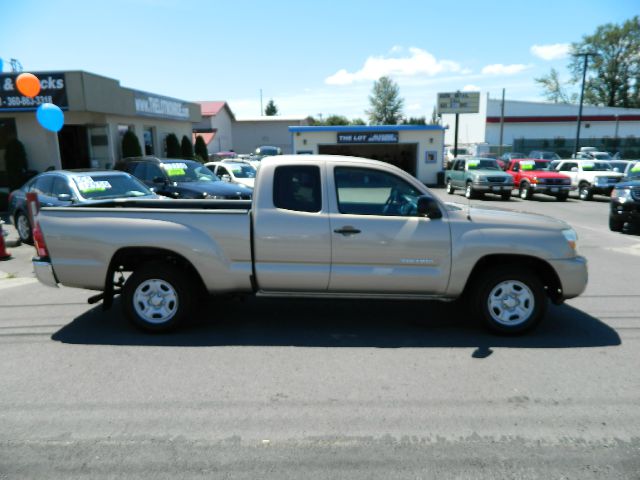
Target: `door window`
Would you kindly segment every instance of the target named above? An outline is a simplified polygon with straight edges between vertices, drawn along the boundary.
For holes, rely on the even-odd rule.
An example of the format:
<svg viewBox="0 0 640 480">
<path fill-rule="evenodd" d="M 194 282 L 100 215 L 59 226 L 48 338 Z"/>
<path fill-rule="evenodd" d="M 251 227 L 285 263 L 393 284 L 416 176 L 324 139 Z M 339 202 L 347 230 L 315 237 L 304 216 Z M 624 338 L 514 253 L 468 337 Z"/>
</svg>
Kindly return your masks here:
<svg viewBox="0 0 640 480">
<path fill-rule="evenodd" d="M 34 187 L 34 191 L 39 194 L 47 196 L 51 196 L 53 188 L 53 181 L 54 179 L 52 175 L 44 175 L 36 180 Z"/>
<path fill-rule="evenodd" d="M 320 169 L 316 166 L 280 166 L 275 169 L 273 189 L 273 199 L 275 207 L 289 210 L 307 212 L 320 212 L 322 204 L 320 174 Z"/>
<path fill-rule="evenodd" d="M 72 195 L 72 191 L 68 185 L 68 183 L 64 178 L 60 177 L 55 177 L 53 184 L 52 190 L 53 194 L 52 196 L 56 197 L 62 194 Z"/>
<path fill-rule="evenodd" d="M 345 214 L 398 216 L 414 216 L 417 212 L 417 200 L 422 193 L 397 176 L 383 171 L 364 168 L 337 167 L 334 172 L 339 212 Z"/>
</svg>

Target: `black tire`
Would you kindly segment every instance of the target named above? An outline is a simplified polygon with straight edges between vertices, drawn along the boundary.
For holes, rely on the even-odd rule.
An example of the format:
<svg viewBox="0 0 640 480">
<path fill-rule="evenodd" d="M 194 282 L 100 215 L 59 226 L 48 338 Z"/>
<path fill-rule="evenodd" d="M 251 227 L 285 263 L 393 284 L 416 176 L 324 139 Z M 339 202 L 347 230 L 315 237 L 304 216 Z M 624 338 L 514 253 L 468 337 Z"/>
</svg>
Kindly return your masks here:
<svg viewBox="0 0 640 480">
<path fill-rule="evenodd" d="M 522 334 L 536 327 L 544 316 L 548 302 L 542 282 L 536 275 L 529 271 L 512 266 L 503 266 L 487 271 L 477 283 L 472 291 L 472 311 L 477 313 L 486 326 L 492 331 L 499 334 L 510 335 Z"/>
<path fill-rule="evenodd" d="M 472 186 L 471 182 L 467 182 L 466 184 L 465 191 L 465 197 L 468 199 L 472 199 L 476 198 L 477 195 Z"/>
<path fill-rule="evenodd" d="M 579 198 L 584 201 L 588 201 L 592 200 L 593 196 L 593 192 L 592 192 L 590 187 L 588 183 L 583 183 L 579 185 Z"/>
<path fill-rule="evenodd" d="M 556 196 L 556 199 L 561 202 L 563 202 L 567 200 L 569 195 L 568 193 L 561 193 Z"/>
<path fill-rule="evenodd" d="M 501 199 L 504 201 L 508 201 L 510 200 L 512 195 L 511 192 L 506 192 L 508 193 L 502 193 L 501 195 Z"/>
<path fill-rule="evenodd" d="M 624 224 L 625 222 L 618 219 L 610 215 L 609 220 L 609 229 L 614 232 L 620 232 L 623 230 Z"/>
<path fill-rule="evenodd" d="M 179 267 L 165 262 L 153 261 L 143 265 L 133 272 L 124 285 L 122 293 L 122 303 L 124 314 L 134 325 L 148 332 L 164 332 L 172 329 L 189 318 L 197 296 L 196 290 L 192 285 L 185 271 Z M 161 305 L 153 305 L 157 302 L 162 302 Z M 146 308 L 148 313 L 143 313 Z M 157 308 L 154 313 L 153 308 Z"/>
<path fill-rule="evenodd" d="M 25 213 L 21 211 L 15 214 L 14 221 L 14 225 L 15 227 L 21 242 L 32 245 L 33 244 L 32 231 L 32 227 L 29 218 Z"/>
<path fill-rule="evenodd" d="M 455 189 L 452 185 L 451 179 L 448 179 L 446 185 L 446 192 L 449 194 L 454 194 L 455 190 Z"/>
<path fill-rule="evenodd" d="M 533 193 L 528 182 L 522 182 L 520 185 L 519 191 L 519 195 L 521 199 L 529 200 L 533 197 Z"/>
</svg>

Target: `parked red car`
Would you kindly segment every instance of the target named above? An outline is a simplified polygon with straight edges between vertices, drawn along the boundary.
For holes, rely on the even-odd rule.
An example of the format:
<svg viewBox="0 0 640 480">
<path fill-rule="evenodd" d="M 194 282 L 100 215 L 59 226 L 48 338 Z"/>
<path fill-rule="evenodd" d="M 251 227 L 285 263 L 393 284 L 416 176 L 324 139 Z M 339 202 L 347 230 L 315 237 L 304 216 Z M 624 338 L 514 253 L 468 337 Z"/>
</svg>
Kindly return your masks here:
<svg viewBox="0 0 640 480">
<path fill-rule="evenodd" d="M 570 191 L 575 189 L 571 184 L 571 179 L 567 176 L 548 169 L 551 161 L 542 159 L 512 159 L 509 164 L 506 170 L 514 179 L 514 188 L 518 189 L 520 198 L 525 199 L 531 199 L 534 193 L 543 193 L 548 195 L 555 196 L 558 201 L 565 201 L 568 197 Z"/>
</svg>

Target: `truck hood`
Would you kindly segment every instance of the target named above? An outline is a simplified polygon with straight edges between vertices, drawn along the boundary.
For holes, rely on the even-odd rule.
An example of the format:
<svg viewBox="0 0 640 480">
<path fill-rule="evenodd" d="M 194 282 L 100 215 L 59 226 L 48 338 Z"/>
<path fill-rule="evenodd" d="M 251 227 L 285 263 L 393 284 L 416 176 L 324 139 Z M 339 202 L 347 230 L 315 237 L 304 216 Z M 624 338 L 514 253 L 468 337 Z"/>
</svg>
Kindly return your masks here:
<svg viewBox="0 0 640 480">
<path fill-rule="evenodd" d="M 479 169 L 475 169 L 473 170 L 468 170 L 468 173 L 474 175 L 495 176 L 509 176 L 507 173 L 501 170 Z"/>
<path fill-rule="evenodd" d="M 504 209 L 498 208 L 474 207 L 468 208 L 465 204 L 448 204 L 454 207 L 453 214 L 458 217 L 466 218 L 468 213 L 471 219 L 470 221 L 479 226 L 498 228 L 516 228 L 520 230 L 526 229 L 535 230 L 559 231 L 571 228 L 566 222 L 544 215 Z"/>
<path fill-rule="evenodd" d="M 560 173 L 550 171 L 538 170 L 531 170 L 529 171 L 525 170 L 520 172 L 522 176 L 529 177 L 529 178 L 533 177 L 544 178 L 571 178 L 567 176 L 569 175 L 564 175 Z"/>
</svg>

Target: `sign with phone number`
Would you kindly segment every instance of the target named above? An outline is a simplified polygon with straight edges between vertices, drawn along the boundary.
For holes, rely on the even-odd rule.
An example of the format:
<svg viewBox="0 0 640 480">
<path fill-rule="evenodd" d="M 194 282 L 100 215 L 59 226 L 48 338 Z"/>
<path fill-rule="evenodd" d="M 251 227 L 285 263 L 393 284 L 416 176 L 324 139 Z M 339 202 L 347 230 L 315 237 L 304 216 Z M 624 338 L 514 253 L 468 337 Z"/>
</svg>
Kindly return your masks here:
<svg viewBox="0 0 640 480">
<path fill-rule="evenodd" d="M 35 74 L 40 81 L 41 89 L 39 94 L 32 98 L 23 96 L 18 90 L 16 84 L 16 79 L 19 74 L 4 74 L 0 75 L 0 112 L 5 111 L 35 111 L 42 103 L 52 103 L 64 110 L 68 109 L 68 102 L 66 88 L 66 81 L 64 73 L 58 73 L 36 72 Z"/>
</svg>

